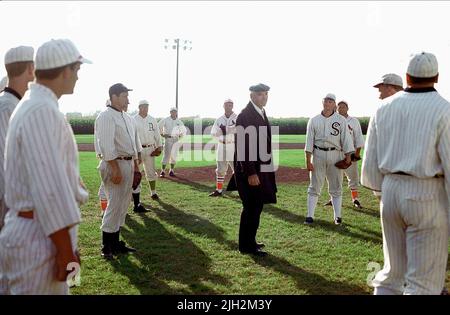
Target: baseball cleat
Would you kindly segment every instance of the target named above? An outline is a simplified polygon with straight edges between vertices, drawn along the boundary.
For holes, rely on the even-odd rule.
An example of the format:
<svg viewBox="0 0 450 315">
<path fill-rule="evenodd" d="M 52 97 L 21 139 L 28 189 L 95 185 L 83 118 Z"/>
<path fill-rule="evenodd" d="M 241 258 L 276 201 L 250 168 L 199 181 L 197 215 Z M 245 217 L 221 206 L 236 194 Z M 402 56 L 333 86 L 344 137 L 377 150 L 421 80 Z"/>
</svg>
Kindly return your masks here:
<svg viewBox="0 0 450 315">
<path fill-rule="evenodd" d="M 145 208 L 145 207 L 140 204 L 139 205 L 134 207 L 133 211 L 136 213 L 143 213 L 150 212 L 146 209 Z"/>
<path fill-rule="evenodd" d="M 337 217 L 334 221 L 336 225 L 341 225 L 342 223 L 342 219 L 339 217 Z"/>
<path fill-rule="evenodd" d="M 101 251 L 101 255 L 104 259 L 108 260 L 112 260 L 114 259 L 113 252 L 109 246 L 103 246 Z"/>
<path fill-rule="evenodd" d="M 158 195 L 156 193 L 152 195 L 151 194 L 151 199 L 155 200 L 159 200 L 160 199 Z"/>
<path fill-rule="evenodd" d="M 324 203 L 324 206 L 332 206 L 332 200 L 330 200 L 326 203 Z"/>
<path fill-rule="evenodd" d="M 169 176 L 174 177 L 175 177 L 175 174 L 173 170 L 172 169 L 169 173 Z"/>
<path fill-rule="evenodd" d="M 304 224 L 312 224 L 314 221 L 312 217 L 306 217 L 305 222 L 304 220 Z"/>
<path fill-rule="evenodd" d="M 216 197 L 224 195 L 221 193 L 223 192 L 220 192 L 216 190 L 208 195 L 211 197 Z"/>
<path fill-rule="evenodd" d="M 354 206 L 355 207 L 361 209 L 362 209 L 362 207 L 360 203 L 356 198 L 353 202 Z"/>
<path fill-rule="evenodd" d="M 162 178 L 166 177 L 165 176 L 165 172 L 163 171 L 161 172 L 159 177 Z"/>
<path fill-rule="evenodd" d="M 120 254 L 124 254 L 132 252 L 136 252 L 137 250 L 133 248 L 127 246 L 124 241 L 120 241 L 114 246 L 113 251 L 113 253 L 116 255 Z"/>
</svg>

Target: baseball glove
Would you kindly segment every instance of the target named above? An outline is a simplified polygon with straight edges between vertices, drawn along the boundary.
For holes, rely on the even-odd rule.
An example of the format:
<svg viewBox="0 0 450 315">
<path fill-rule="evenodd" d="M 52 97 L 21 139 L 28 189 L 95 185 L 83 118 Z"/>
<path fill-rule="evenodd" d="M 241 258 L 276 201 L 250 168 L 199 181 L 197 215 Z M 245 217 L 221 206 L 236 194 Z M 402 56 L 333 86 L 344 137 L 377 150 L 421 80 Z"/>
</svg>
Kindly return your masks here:
<svg viewBox="0 0 450 315">
<path fill-rule="evenodd" d="M 346 159 L 342 159 L 344 160 L 341 160 L 335 163 L 335 166 L 340 169 L 346 169 L 352 165 L 351 161 L 349 164 L 348 162 L 347 164 Z"/>
<path fill-rule="evenodd" d="M 134 174 L 132 188 L 134 190 L 138 187 L 141 181 L 142 177 L 142 175 L 140 171 L 135 171 Z"/>
<path fill-rule="evenodd" d="M 161 148 L 159 147 L 155 149 L 150 155 L 151 156 L 159 156 L 161 153 Z"/>
<path fill-rule="evenodd" d="M 362 159 L 360 158 L 362 157 L 357 157 L 354 152 L 353 154 L 352 152 L 351 156 L 351 160 L 352 162 L 356 162 Z"/>
</svg>

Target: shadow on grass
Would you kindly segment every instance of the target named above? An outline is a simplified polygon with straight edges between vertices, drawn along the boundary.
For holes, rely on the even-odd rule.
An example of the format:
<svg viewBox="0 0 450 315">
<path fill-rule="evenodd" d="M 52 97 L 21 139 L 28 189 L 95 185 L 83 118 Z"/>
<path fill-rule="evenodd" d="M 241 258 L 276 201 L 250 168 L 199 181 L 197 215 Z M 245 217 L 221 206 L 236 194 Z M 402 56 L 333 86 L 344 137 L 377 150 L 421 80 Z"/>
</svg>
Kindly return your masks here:
<svg viewBox="0 0 450 315">
<path fill-rule="evenodd" d="M 124 240 L 139 251 L 131 255 L 124 255 L 110 263 L 116 270 L 128 277 L 131 283 L 143 294 L 218 294 L 213 289 L 201 283 L 206 280 L 218 284 L 229 285 L 229 281 L 218 275 L 213 274 L 208 270 L 212 260 L 197 246 L 189 239 L 179 234 L 168 231 L 162 224 L 155 220 L 142 215 L 143 224 L 139 223 L 131 216 L 127 216 L 126 226 L 121 233 Z M 139 261 L 138 265 L 131 259 L 132 255 Z M 179 288 L 173 288 L 174 284 Z"/>
<path fill-rule="evenodd" d="M 356 208 L 352 206 L 343 206 L 343 208 L 348 210 L 363 214 L 374 217 L 379 219 L 380 217 L 380 215 L 379 210 L 377 210 L 369 208 L 364 207 L 361 209 Z"/>
<path fill-rule="evenodd" d="M 230 249 L 235 250 L 239 249 L 237 243 L 226 239 L 225 236 L 225 231 L 220 227 L 208 220 L 197 215 L 187 213 L 171 205 L 160 200 L 157 201 L 163 209 L 153 208 L 151 211 L 155 213 L 158 217 L 166 222 L 184 229 L 186 232 L 194 234 L 198 236 L 205 237 L 215 241 L 220 244 L 225 245 Z"/>
<path fill-rule="evenodd" d="M 368 236 L 351 231 L 347 229 L 345 221 L 342 225 L 338 226 L 331 222 L 318 219 L 315 219 L 313 224 L 307 227 L 322 229 L 333 232 L 336 232 L 344 236 L 355 238 L 364 241 L 371 242 L 375 244 L 382 244 L 382 240 L 381 237 L 374 237 Z M 306 216 L 296 214 L 286 210 L 281 209 L 272 205 L 265 205 L 263 211 L 273 216 L 291 223 L 298 224 L 303 224 Z"/>
<path fill-rule="evenodd" d="M 371 231 L 362 231 L 376 236 L 372 237 L 347 230 L 345 222 L 342 226 L 337 226 L 332 222 L 316 219 L 314 224 L 310 227 L 319 228 L 338 233 L 345 236 L 351 237 L 376 244 L 382 244 L 382 240 L 381 235 Z M 277 207 L 273 205 L 265 205 L 263 211 L 285 221 L 296 224 L 303 224 L 305 217 Z M 195 182 L 185 178 L 179 178 L 173 181 L 188 185 L 200 191 L 211 191 L 211 187 Z M 241 204 L 239 196 L 235 195 L 227 194 L 226 198 Z M 378 215 L 367 210 L 367 214 L 378 217 Z M 163 207 L 170 207 L 175 208 L 167 204 L 163 204 Z M 190 228 L 188 224 L 183 224 L 185 227 Z M 209 221 L 204 220 L 210 223 Z"/>
<path fill-rule="evenodd" d="M 253 257 L 253 260 L 262 267 L 269 268 L 277 272 L 293 278 L 296 282 L 297 288 L 305 290 L 307 294 L 316 295 L 351 295 L 360 294 L 358 295 L 370 294 L 362 287 L 343 282 L 328 280 L 322 276 L 305 270 L 294 265 L 282 258 L 274 256 L 269 253 L 266 257 L 262 258 L 258 257 Z"/>
<path fill-rule="evenodd" d="M 299 289 L 306 289 L 308 294 L 368 294 L 365 290 L 358 286 L 336 281 L 330 281 L 321 276 L 304 270 L 291 264 L 284 259 L 269 254 L 266 258 L 260 258 L 251 256 L 255 262 L 263 267 L 272 269 L 277 272 L 293 278 L 296 282 Z M 164 210 L 154 208 L 152 211 L 161 219 L 173 225 L 183 228 L 185 231 L 214 240 L 219 243 L 226 245 L 231 250 L 235 250 L 239 249 L 236 243 L 225 239 L 224 234 L 224 230 L 216 225 L 207 220 L 196 215 L 188 214 L 173 206 L 159 200 L 160 205 Z"/>
</svg>

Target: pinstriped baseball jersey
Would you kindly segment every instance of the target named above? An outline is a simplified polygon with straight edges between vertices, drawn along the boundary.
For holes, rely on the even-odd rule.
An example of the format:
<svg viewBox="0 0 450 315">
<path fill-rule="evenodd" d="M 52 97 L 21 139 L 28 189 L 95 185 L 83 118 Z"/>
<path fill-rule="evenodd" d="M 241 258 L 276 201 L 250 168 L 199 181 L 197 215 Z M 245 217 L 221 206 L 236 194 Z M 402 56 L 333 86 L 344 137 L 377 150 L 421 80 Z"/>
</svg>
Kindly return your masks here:
<svg viewBox="0 0 450 315">
<path fill-rule="evenodd" d="M 132 156 L 137 160 L 137 154 L 141 149 L 140 142 L 132 118 L 126 113 L 116 110 L 109 106 L 106 110 L 99 114 L 95 122 L 94 132 L 99 151 L 102 153 L 104 160 L 108 161 L 113 160 L 119 157 L 128 156 Z"/>
<path fill-rule="evenodd" d="M 361 126 L 358 119 L 350 116 L 346 118 L 349 130 L 353 140 L 353 144 L 355 149 L 358 148 L 362 148 L 364 145 L 364 139 L 362 133 Z"/>
<path fill-rule="evenodd" d="M 345 117 L 344 117 L 336 112 L 330 116 L 326 117 L 320 114 L 310 119 L 307 125 L 307 134 L 305 148 L 305 152 L 310 152 L 311 154 L 314 150 L 314 145 L 324 148 L 333 147 L 347 154 L 348 153 L 354 152 L 353 141 L 349 131 Z"/>
<path fill-rule="evenodd" d="M 161 146 L 161 139 L 158 125 L 156 119 L 149 115 L 144 118 L 138 114 L 133 117 L 134 121 L 135 120 L 137 132 L 142 145 L 153 145 L 157 147 Z"/>
<path fill-rule="evenodd" d="M 53 233 L 66 227 L 75 227 L 81 220 L 79 205 L 87 201 L 88 194 L 81 182 L 78 163 L 78 152 L 71 127 L 59 110 L 57 97 L 50 89 L 42 85 L 34 83 L 14 111 L 11 118 L 6 141 L 5 184 L 5 198 L 10 210 L 7 217 L 12 216 L 17 216 L 16 212 L 21 210 L 34 209 L 35 219 L 40 225 L 45 235 L 49 236 Z M 77 241 L 76 228 L 70 228 L 72 242 L 75 250 Z M 9 223 L 6 219 L 5 226 Z"/>
<path fill-rule="evenodd" d="M 236 132 L 236 122 L 237 116 L 238 115 L 233 112 L 228 118 L 224 115 L 223 115 L 217 119 L 216 120 L 211 130 L 211 135 L 219 140 L 219 142 L 223 141 L 229 143 L 234 143 L 234 135 Z M 222 135 L 222 131 L 220 128 L 221 125 L 226 126 L 227 135 Z"/>
<path fill-rule="evenodd" d="M 170 117 L 168 117 L 163 119 L 158 123 L 161 135 L 167 134 L 165 135 L 170 135 L 176 139 L 180 138 L 182 136 L 186 135 L 186 129 L 183 122 L 179 119 L 173 119 Z"/>
<path fill-rule="evenodd" d="M 4 202 L 4 172 L 3 168 L 6 136 L 10 117 L 16 106 L 19 102 L 19 98 L 11 93 L 4 91 L 0 96 L 0 202 Z M 6 209 L 5 205 L 0 204 L 0 230 L 3 225 L 3 222 Z"/>
<path fill-rule="evenodd" d="M 368 131 L 362 168 L 362 184 L 372 190 L 380 191 L 384 175 L 389 173 L 402 172 L 424 179 L 433 177 L 438 174 L 445 174 L 447 190 L 450 197 L 450 163 L 446 163 L 450 160 L 450 103 L 434 91 L 423 93 L 410 93 L 406 90 L 398 93 L 388 99 L 377 111 L 370 121 Z"/>
</svg>

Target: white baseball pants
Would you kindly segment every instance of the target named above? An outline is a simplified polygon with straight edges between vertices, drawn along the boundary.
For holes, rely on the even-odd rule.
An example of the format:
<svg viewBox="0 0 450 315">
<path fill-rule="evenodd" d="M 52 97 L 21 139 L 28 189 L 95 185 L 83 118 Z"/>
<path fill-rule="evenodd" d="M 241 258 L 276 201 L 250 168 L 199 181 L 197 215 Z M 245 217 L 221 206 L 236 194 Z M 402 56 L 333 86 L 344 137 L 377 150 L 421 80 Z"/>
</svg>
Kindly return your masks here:
<svg viewBox="0 0 450 315">
<path fill-rule="evenodd" d="M 448 218 L 449 204 L 442 178 L 420 179 L 411 176 L 399 175 L 386 175 L 382 185 L 381 219 L 383 238 L 384 268 L 378 272 L 373 281 L 375 290 L 374 294 L 439 295 L 444 285 L 448 254 L 448 243 L 449 233 Z"/>
<path fill-rule="evenodd" d="M 334 218 L 341 217 L 342 197 L 342 189 L 343 173 L 341 169 L 337 168 L 334 164 L 344 158 L 344 154 L 340 151 L 335 150 L 331 151 L 323 151 L 315 148 L 311 161 L 314 167 L 314 171 L 310 172 L 310 184 L 308 188 L 308 212 L 307 216 L 314 218 L 315 207 L 316 207 L 323 185 L 326 179 L 328 183 L 328 191 L 332 198 L 332 201 L 334 213 Z"/>
<path fill-rule="evenodd" d="M 111 168 L 108 163 L 102 160 L 99 166 L 100 175 L 104 184 L 108 202 L 102 221 L 101 229 L 105 232 L 110 233 L 118 232 L 120 227 L 124 225 L 127 211 L 131 202 L 133 177 L 134 171 L 134 160 L 117 160 L 118 165 L 119 165 L 122 177 L 120 184 L 114 184 L 111 180 L 112 173 Z"/>
<path fill-rule="evenodd" d="M 176 139 L 170 138 L 166 138 L 165 141 L 164 146 L 164 150 L 163 155 L 162 164 L 166 165 L 169 164 L 175 164 L 177 159 L 179 147 L 180 145 Z"/>
<path fill-rule="evenodd" d="M 56 249 L 50 238 L 45 235 L 39 223 L 36 219 L 29 219 L 18 217 L 16 211 L 9 211 L 4 228 L 0 234 L 0 277 L 3 281 L 0 287 L 0 294 L 27 295 L 66 295 L 70 292 L 66 282 L 57 281 L 55 277 L 55 259 Z M 70 230 L 73 249 L 77 244 L 76 227 Z"/>
</svg>

